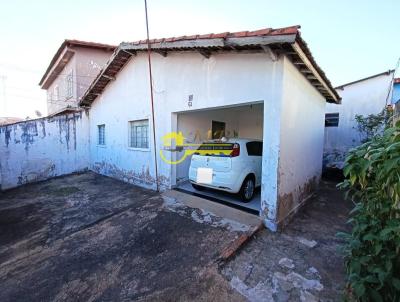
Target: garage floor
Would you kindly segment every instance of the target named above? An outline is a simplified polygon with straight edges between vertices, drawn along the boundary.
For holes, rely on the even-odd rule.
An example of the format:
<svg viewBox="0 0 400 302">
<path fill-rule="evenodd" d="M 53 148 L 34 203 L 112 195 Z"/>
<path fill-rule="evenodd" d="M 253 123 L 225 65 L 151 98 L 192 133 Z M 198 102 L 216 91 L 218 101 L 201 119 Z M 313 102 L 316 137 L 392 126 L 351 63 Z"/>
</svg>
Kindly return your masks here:
<svg viewBox="0 0 400 302">
<path fill-rule="evenodd" d="M 245 208 L 250 209 L 252 214 L 259 215 L 261 208 L 261 194 L 260 189 L 256 189 L 255 195 L 251 201 L 247 203 L 242 202 L 238 196 L 234 194 L 231 194 L 226 192 L 210 189 L 206 189 L 202 191 L 197 190 L 193 188 L 189 181 L 185 181 L 176 187 L 184 192 L 194 193 L 198 195 L 212 198 L 213 201 L 226 204 L 226 205 L 230 205 L 237 206 L 241 208 Z"/>
</svg>

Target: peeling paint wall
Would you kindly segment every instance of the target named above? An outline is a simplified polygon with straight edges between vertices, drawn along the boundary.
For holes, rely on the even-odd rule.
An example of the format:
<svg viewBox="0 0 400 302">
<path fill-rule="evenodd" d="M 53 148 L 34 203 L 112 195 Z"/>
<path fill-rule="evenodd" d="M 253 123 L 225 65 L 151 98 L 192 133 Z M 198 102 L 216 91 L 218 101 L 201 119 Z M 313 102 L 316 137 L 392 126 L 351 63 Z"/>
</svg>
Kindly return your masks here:
<svg viewBox="0 0 400 302">
<path fill-rule="evenodd" d="M 318 184 L 321 176 L 324 135 L 324 126 L 325 100 L 320 94 L 305 78 L 289 60 L 285 58 L 284 71 L 283 97 L 282 108 L 280 140 L 278 194 L 278 205 L 277 224 L 280 226 L 287 222 L 288 218 L 298 210 L 302 204 L 312 193 Z"/>
<path fill-rule="evenodd" d="M 57 176 L 87 169 L 89 160 L 89 127 L 88 116 L 83 112 L 33 120 L 0 127 L 0 171 L 1 189 L 4 190 L 24 184 L 43 180 Z"/>
<path fill-rule="evenodd" d="M 339 113 L 339 122 L 338 127 L 325 127 L 324 155 L 323 160 L 324 168 L 335 168 L 342 169 L 346 155 L 349 150 L 361 144 L 361 140 L 363 139 L 357 129 L 357 124 L 354 116 L 358 114 L 366 116 L 379 113 L 386 105 L 386 99 L 391 88 L 392 74 L 385 74 L 343 87 L 343 89 L 337 89 L 337 91 L 342 98 L 342 104 L 326 104 L 326 113 Z"/>
</svg>

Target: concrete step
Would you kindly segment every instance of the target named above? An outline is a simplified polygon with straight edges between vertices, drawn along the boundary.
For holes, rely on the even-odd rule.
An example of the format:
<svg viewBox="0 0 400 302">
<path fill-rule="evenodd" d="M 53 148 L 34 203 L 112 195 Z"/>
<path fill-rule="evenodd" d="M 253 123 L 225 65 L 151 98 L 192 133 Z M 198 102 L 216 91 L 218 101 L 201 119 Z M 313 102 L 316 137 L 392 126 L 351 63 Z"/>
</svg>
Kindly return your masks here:
<svg viewBox="0 0 400 302">
<path fill-rule="evenodd" d="M 172 198 L 188 207 L 201 209 L 207 212 L 209 212 L 217 216 L 235 221 L 245 225 L 248 225 L 251 229 L 259 227 L 262 222 L 261 218 L 258 216 L 221 204 L 196 196 L 182 192 L 174 190 L 167 190 L 161 194 L 167 197 Z"/>
</svg>

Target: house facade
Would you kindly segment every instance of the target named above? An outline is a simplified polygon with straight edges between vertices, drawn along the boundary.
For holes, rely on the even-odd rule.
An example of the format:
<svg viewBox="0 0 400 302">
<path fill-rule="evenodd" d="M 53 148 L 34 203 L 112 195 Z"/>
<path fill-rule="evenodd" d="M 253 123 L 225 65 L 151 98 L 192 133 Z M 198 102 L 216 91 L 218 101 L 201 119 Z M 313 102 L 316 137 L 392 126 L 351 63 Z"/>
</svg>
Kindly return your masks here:
<svg viewBox="0 0 400 302">
<path fill-rule="evenodd" d="M 152 79 L 154 95 L 154 116 L 152 110 L 149 83 L 149 70 L 147 48 L 147 41 L 122 43 L 81 99 L 80 106 L 89 111 L 90 151 L 89 169 L 128 182 L 154 189 L 166 189 L 174 187 L 187 178 L 189 157 L 180 164 L 170 164 L 177 161 L 184 155 L 181 148 L 168 148 L 165 138 L 177 133 L 182 133 L 188 143 L 199 142 L 207 139 L 215 124 L 224 127 L 225 137 L 263 138 L 263 148 L 260 215 L 269 229 L 275 230 L 289 219 L 310 195 L 320 179 L 323 153 L 325 102 L 340 103 L 340 98 L 316 63 L 296 26 L 282 29 L 264 29 L 252 32 L 227 33 L 189 36 L 151 40 Z M 153 140 L 153 127 L 156 132 Z M 175 147 L 176 142 L 169 142 Z"/>
<path fill-rule="evenodd" d="M 376 114 L 382 111 L 390 101 L 391 87 L 392 89 L 393 70 L 388 71 L 339 86 L 336 90 L 342 99 L 341 105 L 333 104 L 327 104 L 326 109 L 325 135 L 324 148 L 324 156 L 323 163 L 324 169 L 342 169 L 347 152 L 352 148 L 356 147 L 362 143 L 363 137 L 357 128 L 356 115 L 360 115 L 367 116 L 371 114 Z"/>
<path fill-rule="evenodd" d="M 47 90 L 47 107 L 49 115 L 55 114 L 62 111 L 67 108 L 77 108 L 79 100 L 90 84 L 95 78 L 108 60 L 116 47 L 111 45 L 74 40 L 65 40 L 60 46 L 50 63 L 39 84 L 41 88 Z"/>
</svg>

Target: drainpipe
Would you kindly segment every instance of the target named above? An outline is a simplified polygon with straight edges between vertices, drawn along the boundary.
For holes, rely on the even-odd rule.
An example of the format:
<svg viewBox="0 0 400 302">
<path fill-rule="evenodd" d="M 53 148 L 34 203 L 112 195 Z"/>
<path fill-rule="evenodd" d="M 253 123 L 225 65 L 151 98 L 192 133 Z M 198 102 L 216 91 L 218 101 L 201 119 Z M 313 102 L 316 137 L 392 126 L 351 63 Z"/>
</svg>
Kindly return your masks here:
<svg viewBox="0 0 400 302">
<path fill-rule="evenodd" d="M 156 189 L 158 193 L 159 191 L 159 183 L 158 174 L 157 155 L 156 140 L 155 129 L 155 118 L 154 107 L 153 88 L 152 77 L 151 56 L 151 49 L 149 37 L 148 15 L 147 10 L 147 0 L 144 0 L 145 6 L 146 25 L 147 37 L 147 44 L 148 64 L 149 72 L 150 94 L 151 103 L 152 119 L 152 123 L 154 150 L 155 175 L 156 179 Z"/>
</svg>

